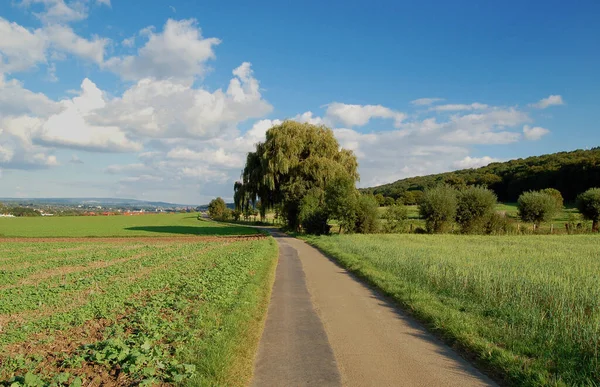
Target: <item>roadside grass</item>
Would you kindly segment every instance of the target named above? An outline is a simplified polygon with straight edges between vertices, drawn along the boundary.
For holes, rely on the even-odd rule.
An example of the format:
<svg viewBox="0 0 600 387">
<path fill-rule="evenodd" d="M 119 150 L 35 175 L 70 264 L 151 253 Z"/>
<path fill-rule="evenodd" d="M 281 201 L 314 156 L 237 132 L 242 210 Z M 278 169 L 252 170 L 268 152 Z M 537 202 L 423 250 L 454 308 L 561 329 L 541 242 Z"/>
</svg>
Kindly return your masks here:
<svg viewBox="0 0 600 387">
<path fill-rule="evenodd" d="M 586 385 L 600 385 L 600 261 L 598 257 L 599 238 L 591 235 L 533 236 L 507 236 L 501 237 L 442 235 L 406 235 L 339 235 L 303 238 L 337 260 L 340 264 L 381 290 L 424 322 L 451 345 L 470 357 L 497 379 L 509 385 L 539 386 Z"/>
<path fill-rule="evenodd" d="M 131 216 L 120 215 L 114 216 L 80 216 L 64 217 L 0 218 L 0 237 L 116 237 L 159 236 L 204 235 L 217 236 L 244 235 L 258 233 L 255 229 L 244 227 L 236 227 L 215 222 L 198 220 L 196 214 L 192 213 L 179 214 L 155 214 Z"/>
<path fill-rule="evenodd" d="M 0 246 L 0 386 L 99 385 L 104 382 L 113 385 L 138 385 L 176 384 L 190 386 L 240 386 L 248 384 L 252 373 L 254 355 L 263 327 L 276 265 L 277 245 L 272 238 L 259 235 L 249 238 L 157 238 L 153 240 L 123 238 L 123 242 L 105 241 L 93 239 L 4 241 Z M 255 233 L 252 229 L 198 221 L 192 227 L 213 229 L 221 235 Z M 114 224 L 112 218 L 99 218 L 108 224 L 96 224 L 92 234 L 105 236 Z M 186 226 L 186 218 L 180 215 L 163 215 L 168 219 L 179 219 Z M 63 228 L 54 233 L 65 237 Z M 139 216 L 147 221 L 150 216 Z"/>
</svg>

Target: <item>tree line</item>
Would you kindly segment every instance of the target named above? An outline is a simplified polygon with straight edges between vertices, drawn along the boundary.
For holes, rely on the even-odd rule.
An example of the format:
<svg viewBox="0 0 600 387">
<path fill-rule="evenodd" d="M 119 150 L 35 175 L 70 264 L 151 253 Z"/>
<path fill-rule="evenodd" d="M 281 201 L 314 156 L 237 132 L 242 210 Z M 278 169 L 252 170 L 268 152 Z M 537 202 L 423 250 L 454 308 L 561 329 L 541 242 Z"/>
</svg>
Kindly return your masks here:
<svg viewBox="0 0 600 387">
<path fill-rule="evenodd" d="M 365 193 L 377 194 L 397 200 L 401 198 L 404 204 L 416 203 L 424 190 L 443 184 L 447 184 L 459 189 L 468 186 L 484 186 L 492 190 L 501 202 L 515 202 L 524 191 L 538 191 L 550 187 L 560 191 L 565 200 L 569 202 L 575 201 L 578 195 L 588 189 L 600 186 L 600 147 L 596 147 L 589 150 L 578 150 L 570 152 L 562 152 L 490 164 L 484 167 L 404 179 L 388 184 L 360 190 Z"/>
</svg>

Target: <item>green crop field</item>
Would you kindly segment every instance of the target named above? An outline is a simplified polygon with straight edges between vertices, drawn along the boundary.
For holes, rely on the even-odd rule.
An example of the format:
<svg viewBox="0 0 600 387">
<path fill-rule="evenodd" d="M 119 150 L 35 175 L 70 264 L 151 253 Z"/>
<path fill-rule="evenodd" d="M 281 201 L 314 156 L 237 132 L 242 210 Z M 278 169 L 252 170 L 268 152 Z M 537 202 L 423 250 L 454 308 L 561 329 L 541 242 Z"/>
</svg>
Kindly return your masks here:
<svg viewBox="0 0 600 387">
<path fill-rule="evenodd" d="M 102 237 L 159 236 L 196 235 L 236 235 L 257 233 L 254 229 L 243 227 L 234 227 L 213 222 L 204 221 L 201 228 L 195 214 L 186 213 L 184 214 L 166 214 L 127 216 L 123 215 L 115 216 L 91 216 L 16 218 L 0 218 L 0 237 Z"/>
<path fill-rule="evenodd" d="M 12 236 L 80 236 L 72 239 L 0 238 L 0 386 L 164 385 L 177 384 L 202 386 L 225 385 L 244 385 L 248 382 L 267 307 L 277 254 L 276 241 L 251 229 L 224 225 L 180 215 L 160 216 L 29 219 L 2 219 L 2 233 Z M 133 235 L 153 237 L 115 238 L 80 238 L 86 236 Z"/>
<path fill-rule="evenodd" d="M 384 291 L 426 323 L 454 346 L 461 349 L 494 375 L 513 385 L 600 385 L 600 240 L 597 235 L 521 236 L 406 235 L 339 235 L 320 237 L 305 237 L 308 241 L 335 258 L 344 266 Z"/>
</svg>

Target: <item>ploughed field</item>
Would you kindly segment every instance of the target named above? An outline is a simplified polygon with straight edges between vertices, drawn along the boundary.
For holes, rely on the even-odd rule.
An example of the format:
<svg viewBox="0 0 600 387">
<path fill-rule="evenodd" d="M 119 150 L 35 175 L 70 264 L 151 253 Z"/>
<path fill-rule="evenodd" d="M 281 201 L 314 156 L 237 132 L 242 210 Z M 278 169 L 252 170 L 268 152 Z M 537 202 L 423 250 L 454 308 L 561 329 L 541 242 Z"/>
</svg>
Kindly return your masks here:
<svg viewBox="0 0 600 387">
<path fill-rule="evenodd" d="M 392 235 L 337 235 L 306 238 L 308 242 L 320 248 L 344 266 L 385 292 L 427 324 L 433 330 L 497 378 L 511 385 L 600 385 L 600 238 L 596 235 L 476 236 L 396 234 Z"/>
<path fill-rule="evenodd" d="M 165 385 L 245 385 L 251 375 L 253 358 L 267 305 L 277 256 L 275 241 L 249 228 L 235 227 L 198 220 L 188 215 L 132 216 L 130 221 L 122 217 L 26 219 L 15 228 L 4 228 L 10 221 L 0 224 L 0 233 L 13 236 L 32 236 L 42 222 L 51 229 L 41 233 L 45 238 L 0 238 L 0 385 L 12 386 Z M 116 235 L 130 236 L 129 232 L 154 236 L 124 238 L 108 237 Z M 81 236 L 102 236 L 98 238 L 85 238 Z M 72 228 L 74 224 L 80 225 L 81 229 Z M 30 229 L 25 221 L 32 221 Z"/>
</svg>

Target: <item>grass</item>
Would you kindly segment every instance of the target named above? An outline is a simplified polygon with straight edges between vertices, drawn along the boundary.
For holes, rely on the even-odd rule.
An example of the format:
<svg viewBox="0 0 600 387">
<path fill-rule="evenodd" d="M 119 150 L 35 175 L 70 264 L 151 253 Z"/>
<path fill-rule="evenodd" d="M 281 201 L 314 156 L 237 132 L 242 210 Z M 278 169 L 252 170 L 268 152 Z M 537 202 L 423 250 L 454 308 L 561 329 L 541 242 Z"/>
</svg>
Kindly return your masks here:
<svg viewBox="0 0 600 387">
<path fill-rule="evenodd" d="M 221 236 L 249 234 L 257 233 L 255 229 L 244 227 L 235 227 L 214 222 L 204 221 L 198 221 L 196 214 L 185 213 L 187 214 L 167 214 L 128 216 L 93 216 L 14 218 L 0 218 L 0 236 L 9 237 L 118 237 L 151 236 L 204 235 L 217 235 Z"/>
<path fill-rule="evenodd" d="M 473 357 L 482 367 L 507 384 L 531 386 L 560 385 L 599 385 L 600 381 L 600 263 L 598 257 L 599 238 L 591 235 L 553 236 L 508 236 L 498 237 L 447 235 L 335 235 L 327 237 L 304 237 L 311 243 L 338 260 L 341 264 L 379 288 L 413 313 L 452 345 Z"/>
<path fill-rule="evenodd" d="M 277 247 L 273 238 L 259 236 L 252 238 L 135 238 L 52 240 L 22 239 L 0 243 L 0 386 L 99 385 L 103 382 L 126 385 L 182 384 L 188 386 L 242 386 L 248 383 L 252 374 L 253 358 L 261 334 L 276 266 Z M 127 227 L 169 227 L 165 223 L 168 218 L 177 223 L 171 226 L 204 229 L 190 234 L 206 235 L 212 230 L 216 235 L 249 234 L 255 230 L 195 220 L 193 224 L 183 215 L 135 217 L 151 221 L 148 226 L 118 223 L 114 218 L 81 218 L 92 222 L 96 230 L 88 223 L 85 232 L 97 236 L 111 236 L 111 227 L 118 226 L 115 232 L 127 234 Z M 29 227 L 21 226 L 20 232 L 10 231 L 16 236 L 35 236 Z M 64 237 L 68 228 L 56 228 L 48 235 Z M 164 235 L 160 232 L 144 230 L 141 235 Z M 54 224 L 73 225 L 60 222 L 63 218 L 53 218 Z M 36 226 L 38 219 L 29 218 Z"/>
</svg>

